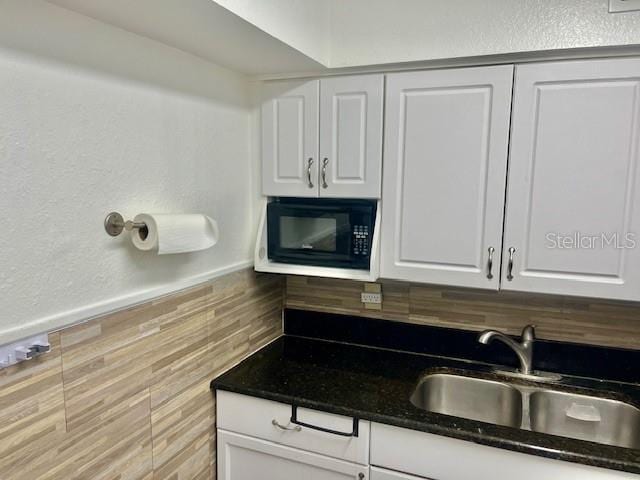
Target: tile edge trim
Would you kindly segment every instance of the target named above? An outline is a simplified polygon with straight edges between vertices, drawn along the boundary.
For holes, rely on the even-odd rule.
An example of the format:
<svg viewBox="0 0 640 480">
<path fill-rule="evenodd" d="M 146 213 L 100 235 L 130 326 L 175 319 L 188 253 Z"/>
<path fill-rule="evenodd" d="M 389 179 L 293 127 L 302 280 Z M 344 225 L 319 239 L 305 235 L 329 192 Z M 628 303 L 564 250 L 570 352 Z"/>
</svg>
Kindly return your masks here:
<svg viewBox="0 0 640 480">
<path fill-rule="evenodd" d="M 234 272 L 246 269 L 253 266 L 253 260 L 246 260 L 173 282 L 87 305 L 79 308 L 57 313 L 50 316 L 29 321 L 19 326 L 0 332 L 0 345 L 12 342 L 33 335 L 55 331 L 92 320 L 98 317 L 122 310 L 188 289 Z"/>
</svg>

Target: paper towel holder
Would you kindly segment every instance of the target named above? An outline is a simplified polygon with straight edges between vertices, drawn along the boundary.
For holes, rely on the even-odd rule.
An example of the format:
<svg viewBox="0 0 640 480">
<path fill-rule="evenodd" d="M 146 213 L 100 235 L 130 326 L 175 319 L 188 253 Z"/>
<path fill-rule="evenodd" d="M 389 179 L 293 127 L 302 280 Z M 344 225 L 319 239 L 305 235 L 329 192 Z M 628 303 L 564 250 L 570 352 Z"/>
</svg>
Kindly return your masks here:
<svg viewBox="0 0 640 480">
<path fill-rule="evenodd" d="M 143 240 L 148 236 L 148 226 L 143 222 L 136 222 L 129 220 L 125 221 L 122 215 L 117 212 L 110 212 L 105 218 L 104 223 L 104 227 L 107 234 L 114 237 L 120 235 L 125 230 L 130 231 L 134 229 L 138 229 L 138 233 Z"/>
</svg>

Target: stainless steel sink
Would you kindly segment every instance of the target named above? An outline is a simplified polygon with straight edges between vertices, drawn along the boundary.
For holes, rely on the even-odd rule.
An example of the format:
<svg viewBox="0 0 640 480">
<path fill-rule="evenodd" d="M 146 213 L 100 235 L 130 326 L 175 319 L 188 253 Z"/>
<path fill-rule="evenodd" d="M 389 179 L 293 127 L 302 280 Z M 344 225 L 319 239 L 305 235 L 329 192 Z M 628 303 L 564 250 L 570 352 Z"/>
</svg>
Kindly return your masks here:
<svg viewBox="0 0 640 480">
<path fill-rule="evenodd" d="M 451 373 L 434 373 L 427 375 L 420 380 L 410 399 L 414 406 L 427 411 L 500 425 L 627 448 L 640 449 L 640 410 L 634 406 L 617 400 L 550 389 L 546 386 L 498 381 L 472 377 L 470 371 L 462 375 Z"/>
<path fill-rule="evenodd" d="M 623 447 L 640 449 L 640 410 L 628 404 L 614 400 L 549 390 L 534 391 L 530 396 L 530 408 L 531 430 L 556 435 Z"/>
<path fill-rule="evenodd" d="M 464 376 L 445 374 L 433 374 L 425 377 L 419 383 L 411 397 L 411 402 L 417 407 L 428 411 L 506 426 L 519 427 L 522 422 L 522 403 L 521 393 L 515 388 L 507 384 Z"/>
</svg>

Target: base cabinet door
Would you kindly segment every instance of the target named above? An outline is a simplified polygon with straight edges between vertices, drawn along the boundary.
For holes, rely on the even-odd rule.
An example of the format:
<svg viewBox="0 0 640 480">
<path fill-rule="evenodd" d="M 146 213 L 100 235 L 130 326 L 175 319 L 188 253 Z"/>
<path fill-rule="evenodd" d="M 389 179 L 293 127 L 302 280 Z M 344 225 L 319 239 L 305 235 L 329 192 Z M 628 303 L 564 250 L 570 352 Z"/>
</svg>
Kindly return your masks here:
<svg viewBox="0 0 640 480">
<path fill-rule="evenodd" d="M 371 480 L 436 480 L 434 479 L 426 479 L 423 477 L 418 477 L 394 471 L 388 470 L 383 469 L 375 467 L 371 467 Z"/>
<path fill-rule="evenodd" d="M 381 254 L 381 277 L 419 282 L 493 289 L 499 288 L 499 262 L 501 250 L 513 66 L 498 66 L 391 74 L 387 76 L 386 97 Z"/>
<path fill-rule="evenodd" d="M 416 477 L 408 476 L 372 476 L 373 479 L 381 480 L 426 478 L 436 480 L 627 480 L 638 480 L 640 476 L 634 474 L 541 457 L 478 444 L 472 442 L 380 424 L 372 423 L 371 438 L 371 464 L 380 469 L 408 472 Z"/>
<path fill-rule="evenodd" d="M 368 467 L 347 462 L 300 450 L 251 437 L 230 432 L 218 430 L 218 446 L 217 450 L 218 480 L 367 480 L 369 476 Z"/>
<path fill-rule="evenodd" d="M 640 301 L 640 59 L 634 58 L 529 64 L 516 67 L 503 257 L 503 289 Z"/>
</svg>

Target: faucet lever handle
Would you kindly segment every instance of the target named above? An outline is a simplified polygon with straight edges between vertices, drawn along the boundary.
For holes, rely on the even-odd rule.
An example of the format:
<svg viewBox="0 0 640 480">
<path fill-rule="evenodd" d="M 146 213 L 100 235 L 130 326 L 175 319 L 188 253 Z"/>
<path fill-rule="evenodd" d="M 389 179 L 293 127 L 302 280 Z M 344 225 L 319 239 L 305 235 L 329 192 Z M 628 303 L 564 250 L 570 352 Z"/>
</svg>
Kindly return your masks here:
<svg viewBox="0 0 640 480">
<path fill-rule="evenodd" d="M 535 340 L 535 325 L 529 325 L 525 326 L 522 331 L 522 340 L 524 341 L 528 341 L 530 342 Z"/>
</svg>

